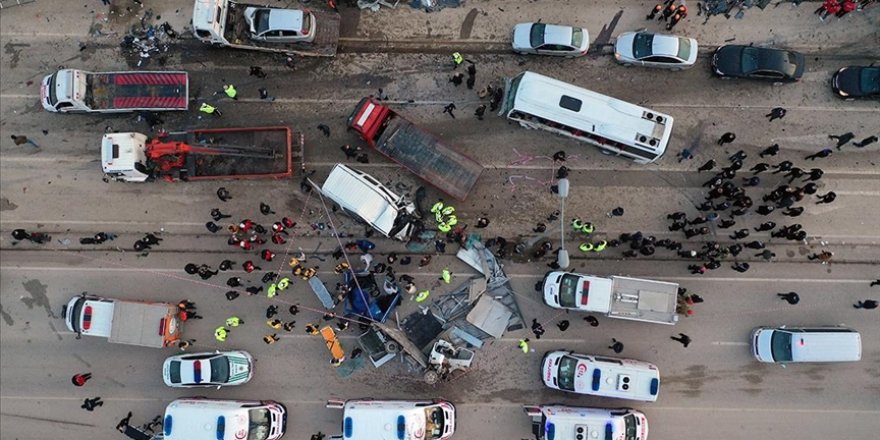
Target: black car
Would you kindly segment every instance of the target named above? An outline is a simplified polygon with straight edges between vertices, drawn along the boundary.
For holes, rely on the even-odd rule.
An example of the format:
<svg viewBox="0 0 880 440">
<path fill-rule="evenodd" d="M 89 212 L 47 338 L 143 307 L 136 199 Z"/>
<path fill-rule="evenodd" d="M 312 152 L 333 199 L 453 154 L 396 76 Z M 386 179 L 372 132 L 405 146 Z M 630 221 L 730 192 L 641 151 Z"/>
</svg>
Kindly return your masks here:
<svg viewBox="0 0 880 440">
<path fill-rule="evenodd" d="M 847 99 L 858 98 L 876 98 L 880 97 L 880 66 L 850 66 L 842 68 L 835 73 L 832 78 L 832 88 L 835 93 L 842 97 Z"/>
<path fill-rule="evenodd" d="M 789 82 L 799 80 L 805 69 L 805 59 L 803 55 L 797 52 L 779 49 L 737 45 L 726 45 L 717 49 L 712 58 L 711 65 L 714 74 L 723 77 L 734 77 L 764 79 Z"/>
</svg>

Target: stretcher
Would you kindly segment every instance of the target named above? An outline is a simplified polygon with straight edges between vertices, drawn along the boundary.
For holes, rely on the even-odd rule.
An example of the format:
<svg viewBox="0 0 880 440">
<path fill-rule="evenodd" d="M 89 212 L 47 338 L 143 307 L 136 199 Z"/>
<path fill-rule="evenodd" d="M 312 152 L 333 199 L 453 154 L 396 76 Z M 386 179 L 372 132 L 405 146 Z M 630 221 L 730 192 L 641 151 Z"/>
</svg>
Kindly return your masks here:
<svg viewBox="0 0 880 440">
<path fill-rule="evenodd" d="M 333 328 L 329 326 L 326 326 L 320 330 L 320 332 L 325 341 L 325 343 L 333 358 L 340 362 L 345 359 L 345 352 Z"/>
</svg>

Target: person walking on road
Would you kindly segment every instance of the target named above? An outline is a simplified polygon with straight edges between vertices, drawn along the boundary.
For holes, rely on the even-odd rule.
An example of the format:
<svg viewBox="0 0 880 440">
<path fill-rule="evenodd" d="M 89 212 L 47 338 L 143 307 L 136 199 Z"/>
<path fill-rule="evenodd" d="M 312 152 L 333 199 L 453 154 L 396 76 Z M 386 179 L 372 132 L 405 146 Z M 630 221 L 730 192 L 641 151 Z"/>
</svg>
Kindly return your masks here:
<svg viewBox="0 0 880 440">
<path fill-rule="evenodd" d="M 732 266 L 732 269 L 740 273 L 744 273 L 749 270 L 750 266 L 749 263 L 743 262 L 742 263 L 738 263 Z"/>
<path fill-rule="evenodd" d="M 92 398 L 86 398 L 80 407 L 90 412 L 95 410 L 94 409 L 98 407 L 103 406 L 104 402 L 102 401 L 101 397 L 96 397 Z"/>
<path fill-rule="evenodd" d="M 732 143 L 736 138 L 736 137 L 735 133 L 731 132 L 725 132 L 719 139 L 717 143 L 720 146 L 725 144 Z"/>
<path fill-rule="evenodd" d="M 571 323 L 567 320 L 563 320 L 557 323 L 557 325 L 560 331 L 564 332 L 569 328 L 570 324 Z"/>
<path fill-rule="evenodd" d="M 525 354 L 527 354 L 530 352 L 528 343 L 529 339 L 528 338 L 524 338 L 519 340 L 518 345 L 519 349 Z"/>
<path fill-rule="evenodd" d="M 763 158 L 766 156 L 774 156 L 778 153 L 779 149 L 780 148 L 778 144 L 774 144 L 766 148 L 759 153 L 759 157 Z"/>
<path fill-rule="evenodd" d="M 11 135 L 11 139 L 13 140 L 15 145 L 20 145 L 27 144 L 31 145 L 36 148 L 40 148 L 40 146 L 26 136 L 22 135 Z"/>
<path fill-rule="evenodd" d="M 609 349 L 613 350 L 616 354 L 620 354 L 623 350 L 624 348 L 624 344 L 614 338 L 612 338 L 612 345 L 608 346 Z"/>
<path fill-rule="evenodd" d="M 230 98 L 234 100 L 237 100 L 237 91 L 233 84 L 223 85 L 223 89 L 226 95 Z"/>
<path fill-rule="evenodd" d="M 833 256 L 833 252 L 823 250 L 819 253 L 814 253 L 808 256 L 809 261 L 819 260 L 823 264 L 828 264 L 831 260 Z"/>
<path fill-rule="evenodd" d="M 774 107 L 770 112 L 764 116 L 768 117 L 770 122 L 771 122 L 776 119 L 781 119 L 786 115 L 787 111 L 787 110 L 781 107 Z"/>
<path fill-rule="evenodd" d="M 823 195 L 818 195 L 818 196 L 820 200 L 815 204 L 829 204 L 833 202 L 836 198 L 836 193 L 832 191 L 829 192 Z"/>
<path fill-rule="evenodd" d="M 874 143 L 878 141 L 878 137 L 876 135 L 872 135 L 872 136 L 866 138 L 858 142 L 853 143 L 853 146 L 860 148 L 862 148 Z"/>
<path fill-rule="evenodd" d="M 853 132 L 848 132 L 841 135 L 828 135 L 829 139 L 836 140 L 838 143 L 834 146 L 839 150 L 843 146 L 850 142 L 855 136 Z"/>
<path fill-rule="evenodd" d="M 814 160 L 818 158 L 825 158 L 831 155 L 833 152 L 830 148 L 826 148 L 816 153 L 806 156 L 805 159 L 810 160 Z"/>
<path fill-rule="evenodd" d="M 683 333 L 679 333 L 679 334 L 678 338 L 674 336 L 669 338 L 682 344 L 684 348 L 687 348 L 691 341 L 691 338 L 687 335 Z"/>
<path fill-rule="evenodd" d="M 531 327 L 531 329 L 535 337 L 538 341 L 545 332 L 545 330 L 542 325 L 542 324 L 537 321 L 537 319 L 533 319 Z"/>
<path fill-rule="evenodd" d="M 715 168 L 717 164 L 715 160 L 711 159 L 698 168 L 698 172 L 707 171 L 709 171 Z"/>
<path fill-rule="evenodd" d="M 589 315 L 583 318 L 583 319 L 590 324 L 591 327 L 598 327 L 599 323 L 598 319 L 595 316 Z"/>
<path fill-rule="evenodd" d="M 92 375 L 91 373 L 85 373 L 81 374 L 79 373 L 74 375 L 71 379 L 72 383 L 77 387 L 81 387 L 85 385 L 87 381 L 91 379 Z"/>
<path fill-rule="evenodd" d="M 789 304 L 794 305 L 798 304 L 800 299 L 799 300 L 799 295 L 795 292 L 790 292 L 786 293 L 777 293 L 777 296 L 781 299 L 787 301 Z"/>
<path fill-rule="evenodd" d="M 229 191 L 224 187 L 220 187 L 217 191 L 216 193 L 218 197 L 221 201 L 226 202 L 230 199 L 232 198 Z"/>
<path fill-rule="evenodd" d="M 868 300 L 862 301 L 858 301 L 857 303 L 853 305 L 854 308 L 859 309 L 877 309 L 879 304 L 877 300 L 874 300 L 870 299 Z"/>
<path fill-rule="evenodd" d="M 454 120 L 455 118 L 454 111 L 457 107 L 454 103 L 450 103 L 444 107 L 443 113 L 448 113 Z"/>
</svg>

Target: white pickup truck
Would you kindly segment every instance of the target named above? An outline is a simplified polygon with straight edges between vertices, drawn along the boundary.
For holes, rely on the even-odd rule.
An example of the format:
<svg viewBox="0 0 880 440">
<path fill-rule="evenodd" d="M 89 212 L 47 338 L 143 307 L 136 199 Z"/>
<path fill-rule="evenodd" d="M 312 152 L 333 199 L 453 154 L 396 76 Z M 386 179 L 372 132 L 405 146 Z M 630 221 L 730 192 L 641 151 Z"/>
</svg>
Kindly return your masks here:
<svg viewBox="0 0 880 440">
<path fill-rule="evenodd" d="M 62 315 L 69 330 L 80 335 L 103 337 L 108 338 L 109 342 L 159 348 L 172 346 L 180 339 L 181 331 L 177 305 L 169 304 L 119 300 L 83 294 L 72 298 L 62 309 Z"/>
<path fill-rule="evenodd" d="M 50 112 L 67 113 L 114 113 L 140 111 L 157 111 L 188 110 L 188 73 L 179 71 L 146 71 L 97 73 L 74 69 L 63 69 L 43 78 L 41 85 L 41 102 L 44 109 Z"/>
<path fill-rule="evenodd" d="M 673 283 L 615 276 L 607 278 L 594 276 L 555 271 L 547 274 L 543 282 L 543 295 L 545 304 L 554 308 L 578 311 L 600 313 L 612 318 L 673 325 L 680 319 L 676 313 L 677 303 L 678 284 Z"/>
<path fill-rule="evenodd" d="M 203 42 L 223 47 L 292 54 L 304 56 L 335 56 L 338 44 L 340 16 L 334 12 L 312 11 L 308 9 L 287 9 L 227 0 L 195 0 L 192 23 L 195 37 Z"/>
</svg>

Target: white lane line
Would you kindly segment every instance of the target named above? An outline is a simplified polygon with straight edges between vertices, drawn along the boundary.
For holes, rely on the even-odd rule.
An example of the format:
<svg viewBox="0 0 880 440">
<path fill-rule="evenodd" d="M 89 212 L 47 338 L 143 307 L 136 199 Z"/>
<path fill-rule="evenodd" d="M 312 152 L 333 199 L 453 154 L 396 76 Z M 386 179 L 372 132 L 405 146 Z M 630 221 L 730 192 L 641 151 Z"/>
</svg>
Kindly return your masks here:
<svg viewBox="0 0 880 440">
<path fill-rule="evenodd" d="M 819 414 L 880 414 L 880 410 L 864 409 L 814 409 L 780 408 L 720 407 L 715 406 L 703 407 L 661 406 L 651 405 L 651 411 L 662 410 L 668 411 L 739 412 L 784 413 Z M 0 400 L 18 400 L 29 401 L 33 400 L 48 401 L 81 401 L 82 397 L 50 396 L 16 395 L 0 395 Z M 517 408 L 521 407 L 524 403 L 510 402 L 455 402 L 456 407 Z M 142 402 L 170 401 L 173 399 L 165 398 L 123 397 L 103 397 L 103 401 Z M 327 400 L 299 400 L 285 399 L 285 403 L 291 405 L 326 405 Z"/>
<path fill-rule="evenodd" d="M 751 345 L 747 342 L 733 341 L 715 341 L 711 343 L 713 344 L 711 345 L 725 346 L 747 346 Z"/>
<path fill-rule="evenodd" d="M 744 110 L 767 109 L 768 105 L 740 105 L 732 104 L 728 105 L 712 104 L 695 104 L 673 103 L 649 103 L 649 107 L 680 108 L 702 109 L 709 108 Z M 846 111 L 861 112 L 880 113 L 880 108 L 874 108 L 873 106 L 857 107 L 831 107 L 809 106 L 800 106 L 796 109 L 802 111 L 819 111 L 823 112 L 830 111 Z"/>
<path fill-rule="evenodd" d="M 48 224 L 71 225 L 149 225 L 182 226 L 199 226 L 203 227 L 205 223 L 191 222 L 154 222 L 132 221 L 118 221 L 96 220 L 15 220 L 9 222 L 28 224 Z"/>
<path fill-rule="evenodd" d="M 96 267 L 61 267 L 39 266 L 22 266 L 0 265 L 0 270 L 30 271 L 81 272 L 134 272 L 157 273 L 184 273 L 182 269 L 172 268 L 115 267 L 110 268 Z M 672 277 L 652 276 L 653 279 L 664 280 L 693 281 L 697 280 L 702 281 L 730 282 L 734 281 L 745 282 L 758 282 L 767 283 L 783 281 L 790 282 L 819 283 L 837 283 L 864 284 L 874 280 L 873 278 L 867 279 L 820 279 L 798 278 L 787 279 L 781 278 L 729 278 L 721 277 L 717 278 L 701 277 Z M 508 278 L 533 279 L 543 278 L 544 274 L 508 274 Z M 435 272 L 397 272 L 401 274 L 405 273 L 414 276 L 436 276 Z M 223 273 L 237 274 L 246 272 L 241 270 L 230 270 Z M 319 271 L 318 275 L 328 275 L 336 273 L 329 271 Z M 227 288 L 218 284 L 217 287 Z M 190 281 L 199 281 L 195 278 Z"/>
</svg>

